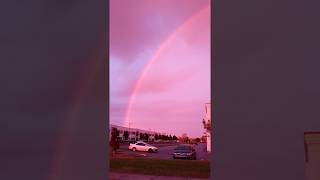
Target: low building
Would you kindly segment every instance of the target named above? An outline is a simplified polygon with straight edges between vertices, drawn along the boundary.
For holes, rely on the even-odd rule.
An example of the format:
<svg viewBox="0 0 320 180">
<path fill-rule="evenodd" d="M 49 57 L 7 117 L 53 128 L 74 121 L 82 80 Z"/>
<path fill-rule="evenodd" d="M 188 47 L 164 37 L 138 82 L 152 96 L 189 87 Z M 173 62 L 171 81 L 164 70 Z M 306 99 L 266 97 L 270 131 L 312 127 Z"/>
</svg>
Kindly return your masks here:
<svg viewBox="0 0 320 180">
<path fill-rule="evenodd" d="M 154 131 L 138 129 L 136 128 L 132 128 L 121 126 L 110 124 L 109 129 L 109 139 L 111 139 L 111 136 L 112 128 L 116 128 L 119 133 L 117 139 L 120 141 L 137 141 L 141 140 L 150 141 L 154 141 L 155 139 L 156 134 L 158 135 L 162 135 L 163 133 L 158 132 Z M 146 140 L 146 136 L 148 137 Z"/>
</svg>

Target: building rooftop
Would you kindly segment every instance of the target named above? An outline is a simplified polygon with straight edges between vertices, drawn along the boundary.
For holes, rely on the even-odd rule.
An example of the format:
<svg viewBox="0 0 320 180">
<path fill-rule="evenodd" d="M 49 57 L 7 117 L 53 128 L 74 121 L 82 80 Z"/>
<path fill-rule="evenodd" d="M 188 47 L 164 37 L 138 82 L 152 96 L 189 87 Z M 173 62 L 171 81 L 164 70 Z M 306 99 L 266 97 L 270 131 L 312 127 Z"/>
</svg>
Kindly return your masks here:
<svg viewBox="0 0 320 180">
<path fill-rule="evenodd" d="M 145 130 L 136 128 L 131 128 L 123 126 L 116 125 L 112 124 L 110 124 L 110 129 L 114 127 L 116 127 L 118 129 L 126 130 L 130 130 L 131 132 L 133 131 L 137 131 L 147 133 L 152 133 L 163 134 L 165 133 L 161 133 L 156 131 Z"/>
</svg>

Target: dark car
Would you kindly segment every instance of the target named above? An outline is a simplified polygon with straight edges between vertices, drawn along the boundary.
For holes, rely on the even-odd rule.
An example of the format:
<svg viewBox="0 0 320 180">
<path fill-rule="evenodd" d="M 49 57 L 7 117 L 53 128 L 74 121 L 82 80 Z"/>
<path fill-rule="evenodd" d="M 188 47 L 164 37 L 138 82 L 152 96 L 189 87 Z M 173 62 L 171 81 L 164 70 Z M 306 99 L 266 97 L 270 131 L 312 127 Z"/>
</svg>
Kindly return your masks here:
<svg viewBox="0 0 320 180">
<path fill-rule="evenodd" d="M 181 145 L 177 146 L 174 150 L 173 154 L 172 154 L 174 159 L 180 158 L 187 159 L 191 159 L 195 160 L 196 158 L 196 152 L 194 148 L 192 146 L 188 145 Z"/>
<path fill-rule="evenodd" d="M 199 144 L 197 142 L 193 142 L 190 144 L 197 145 Z"/>
</svg>

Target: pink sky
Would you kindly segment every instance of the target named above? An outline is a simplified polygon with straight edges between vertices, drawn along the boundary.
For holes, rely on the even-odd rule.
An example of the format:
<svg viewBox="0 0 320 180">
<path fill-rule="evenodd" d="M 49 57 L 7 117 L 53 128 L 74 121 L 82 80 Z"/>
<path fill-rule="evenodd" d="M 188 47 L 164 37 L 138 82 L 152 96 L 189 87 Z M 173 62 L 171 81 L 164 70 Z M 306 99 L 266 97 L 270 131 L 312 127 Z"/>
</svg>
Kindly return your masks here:
<svg viewBox="0 0 320 180">
<path fill-rule="evenodd" d="M 150 129 L 180 136 L 183 132 L 192 137 L 197 137 L 202 135 L 204 131 L 202 124 L 205 103 L 210 101 L 210 0 L 110 0 L 110 123 L 120 125 L 128 126 L 129 122 L 131 127 L 145 129 Z"/>
</svg>

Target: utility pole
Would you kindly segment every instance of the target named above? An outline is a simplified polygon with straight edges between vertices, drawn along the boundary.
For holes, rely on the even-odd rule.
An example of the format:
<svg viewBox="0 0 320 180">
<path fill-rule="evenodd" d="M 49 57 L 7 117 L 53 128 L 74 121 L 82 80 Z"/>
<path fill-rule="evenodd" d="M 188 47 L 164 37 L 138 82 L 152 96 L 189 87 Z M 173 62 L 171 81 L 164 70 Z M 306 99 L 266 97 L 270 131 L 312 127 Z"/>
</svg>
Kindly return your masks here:
<svg viewBox="0 0 320 180">
<path fill-rule="evenodd" d="M 131 140 L 131 136 L 130 138 L 131 130 L 131 125 L 130 118 L 128 124 L 129 122 L 129 143 Z"/>
</svg>

